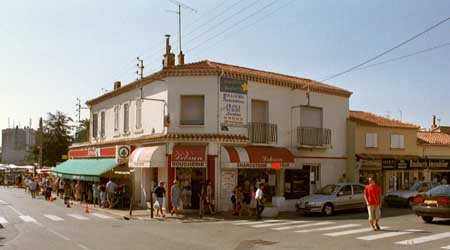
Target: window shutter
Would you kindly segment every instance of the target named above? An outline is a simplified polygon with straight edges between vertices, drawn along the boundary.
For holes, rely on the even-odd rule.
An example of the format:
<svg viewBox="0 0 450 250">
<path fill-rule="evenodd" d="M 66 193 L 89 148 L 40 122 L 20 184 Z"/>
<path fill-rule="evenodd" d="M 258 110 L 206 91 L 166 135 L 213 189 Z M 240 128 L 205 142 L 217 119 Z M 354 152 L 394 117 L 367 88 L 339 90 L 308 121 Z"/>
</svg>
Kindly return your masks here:
<svg viewBox="0 0 450 250">
<path fill-rule="evenodd" d="M 403 149 L 404 147 L 404 135 L 400 135 L 398 136 L 399 138 L 399 148 Z"/>
<path fill-rule="evenodd" d="M 316 108 L 312 107 L 302 106 L 301 108 L 300 115 L 300 119 L 301 127 L 322 128 L 322 109 L 320 108 Z"/>
</svg>

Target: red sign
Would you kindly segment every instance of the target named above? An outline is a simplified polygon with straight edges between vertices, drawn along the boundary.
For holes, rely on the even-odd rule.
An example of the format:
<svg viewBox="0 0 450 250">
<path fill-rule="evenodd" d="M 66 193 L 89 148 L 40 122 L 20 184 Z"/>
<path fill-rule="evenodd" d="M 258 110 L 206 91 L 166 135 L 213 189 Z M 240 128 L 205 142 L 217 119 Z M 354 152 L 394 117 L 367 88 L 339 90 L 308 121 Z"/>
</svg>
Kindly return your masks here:
<svg viewBox="0 0 450 250">
<path fill-rule="evenodd" d="M 206 145 L 174 145 L 173 152 L 171 158 L 171 163 L 172 167 L 206 167 Z"/>
<path fill-rule="evenodd" d="M 105 157 L 115 157 L 115 151 L 116 151 L 115 147 L 107 147 L 103 148 L 87 148 L 81 149 L 69 150 L 68 154 L 69 158 L 84 158 Z"/>
<path fill-rule="evenodd" d="M 278 163 L 272 163 L 271 166 L 272 164 L 272 169 L 275 170 L 280 170 L 281 168 L 281 163 L 277 162 Z"/>
</svg>

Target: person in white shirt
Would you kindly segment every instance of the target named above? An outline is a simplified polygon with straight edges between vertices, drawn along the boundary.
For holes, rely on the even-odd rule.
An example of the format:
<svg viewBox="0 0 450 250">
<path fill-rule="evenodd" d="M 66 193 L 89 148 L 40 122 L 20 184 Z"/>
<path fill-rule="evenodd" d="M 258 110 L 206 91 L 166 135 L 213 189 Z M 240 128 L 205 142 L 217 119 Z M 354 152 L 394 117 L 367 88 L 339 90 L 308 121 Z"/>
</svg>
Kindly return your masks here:
<svg viewBox="0 0 450 250">
<path fill-rule="evenodd" d="M 264 209 L 263 200 L 263 196 L 264 184 L 262 183 L 260 183 L 258 188 L 255 194 L 256 206 L 256 218 L 257 220 L 261 219 L 261 215 Z"/>
</svg>

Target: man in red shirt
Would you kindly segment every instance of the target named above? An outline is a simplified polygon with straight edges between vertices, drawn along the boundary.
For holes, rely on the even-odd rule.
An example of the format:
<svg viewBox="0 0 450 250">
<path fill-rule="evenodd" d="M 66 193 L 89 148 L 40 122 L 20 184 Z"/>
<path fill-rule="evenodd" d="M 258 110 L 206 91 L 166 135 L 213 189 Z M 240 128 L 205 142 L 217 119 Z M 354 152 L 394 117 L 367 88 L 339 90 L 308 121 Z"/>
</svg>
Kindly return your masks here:
<svg viewBox="0 0 450 250">
<path fill-rule="evenodd" d="M 369 221 L 374 231 L 376 231 L 380 230 L 379 222 L 381 215 L 381 195 L 382 191 L 380 186 L 376 184 L 374 177 L 369 177 L 369 183 L 365 188 L 364 193 L 364 197 L 367 205 L 369 218 Z"/>
</svg>

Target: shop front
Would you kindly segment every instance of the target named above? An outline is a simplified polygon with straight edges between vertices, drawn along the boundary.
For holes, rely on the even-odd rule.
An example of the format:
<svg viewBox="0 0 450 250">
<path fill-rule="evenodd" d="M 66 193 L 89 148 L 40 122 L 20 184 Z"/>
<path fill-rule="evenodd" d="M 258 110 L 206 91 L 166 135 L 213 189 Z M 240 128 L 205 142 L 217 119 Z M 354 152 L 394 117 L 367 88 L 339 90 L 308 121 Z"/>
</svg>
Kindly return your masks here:
<svg viewBox="0 0 450 250">
<path fill-rule="evenodd" d="M 214 195 L 214 187 L 215 183 L 214 178 L 215 167 L 214 160 L 214 156 L 207 156 L 207 145 L 203 144 L 196 145 L 192 144 L 187 145 L 183 144 L 177 144 L 173 146 L 172 153 L 170 157 L 169 178 L 169 188 L 173 185 L 173 180 L 177 180 L 179 186 L 181 191 L 181 200 L 183 209 L 199 209 L 200 203 L 200 194 L 202 186 L 206 184 L 208 180 L 211 181 L 212 193 L 212 202 L 215 202 Z"/>
<path fill-rule="evenodd" d="M 230 199 L 235 189 L 239 189 L 244 197 L 251 197 L 252 193 L 256 191 L 260 183 L 265 183 L 264 196 L 267 207 L 275 207 L 284 205 L 285 184 L 284 171 L 294 166 L 294 158 L 290 151 L 285 148 L 249 146 L 244 147 L 236 146 L 225 146 L 221 148 L 221 186 L 221 210 L 230 210 L 232 206 Z M 293 183 L 289 182 L 290 186 Z"/>
<path fill-rule="evenodd" d="M 445 184 L 449 183 L 450 179 L 450 160 L 446 159 L 428 159 L 428 166 L 430 174 L 430 178 L 429 179 L 434 182 Z"/>
<path fill-rule="evenodd" d="M 377 159 L 359 159 L 358 163 L 359 173 L 359 183 L 366 184 L 368 183 L 368 178 L 371 177 L 375 177 L 375 179 L 379 182 L 383 181 L 382 180 L 381 176 L 382 172 L 382 164 L 381 160 Z"/>
</svg>

